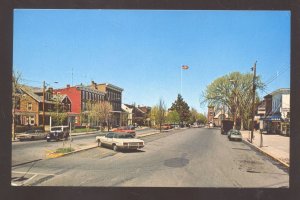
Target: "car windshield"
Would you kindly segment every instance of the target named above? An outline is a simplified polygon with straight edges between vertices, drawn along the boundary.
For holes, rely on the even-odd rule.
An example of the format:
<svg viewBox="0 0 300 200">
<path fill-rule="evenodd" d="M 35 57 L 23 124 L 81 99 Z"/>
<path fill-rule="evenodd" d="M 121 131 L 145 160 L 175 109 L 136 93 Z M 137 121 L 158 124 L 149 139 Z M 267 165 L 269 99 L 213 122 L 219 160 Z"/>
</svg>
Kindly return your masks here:
<svg viewBox="0 0 300 200">
<path fill-rule="evenodd" d="M 231 134 L 236 135 L 240 135 L 240 132 L 238 131 L 232 131 Z"/>
<path fill-rule="evenodd" d="M 120 135 L 117 135 L 117 138 L 122 138 L 127 139 L 134 138 L 131 134 L 127 134 L 123 135 L 124 134 Z"/>
</svg>

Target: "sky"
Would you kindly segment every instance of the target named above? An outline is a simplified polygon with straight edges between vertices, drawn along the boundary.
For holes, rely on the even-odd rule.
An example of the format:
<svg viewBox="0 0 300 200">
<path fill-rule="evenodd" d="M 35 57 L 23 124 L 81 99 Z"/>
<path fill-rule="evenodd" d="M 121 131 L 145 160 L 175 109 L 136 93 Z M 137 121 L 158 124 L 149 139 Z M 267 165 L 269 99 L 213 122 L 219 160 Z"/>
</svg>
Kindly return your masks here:
<svg viewBox="0 0 300 200">
<path fill-rule="evenodd" d="M 68 84 L 73 85 L 83 84 L 88 86 L 93 80 L 97 83 L 110 83 L 124 89 L 122 103 L 151 106 L 158 104 L 160 98 L 164 100 L 168 109 L 176 99 L 179 92 L 191 108 L 192 107 L 203 113 L 207 112 L 206 104 L 199 104 L 204 100 L 203 93 L 208 85 L 218 78 L 232 72 L 251 73 L 251 68 L 257 60 L 257 73 L 266 84 L 266 90 L 259 92 L 260 98 L 279 88 L 290 88 L 290 11 L 245 11 L 157 10 L 43 10 L 15 9 L 14 14 L 13 69 L 22 75 L 21 83 L 41 88 L 44 80 L 48 87 L 63 88 Z M 181 65 L 189 65 L 189 70 L 182 70 Z"/>
</svg>

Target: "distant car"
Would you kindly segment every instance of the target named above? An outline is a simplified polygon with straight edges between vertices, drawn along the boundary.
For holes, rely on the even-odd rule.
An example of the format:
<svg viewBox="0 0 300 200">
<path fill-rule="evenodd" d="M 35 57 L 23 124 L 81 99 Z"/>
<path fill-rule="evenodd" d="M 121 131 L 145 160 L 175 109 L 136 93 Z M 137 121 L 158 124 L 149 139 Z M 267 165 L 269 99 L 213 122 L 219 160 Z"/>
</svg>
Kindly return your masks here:
<svg viewBox="0 0 300 200">
<path fill-rule="evenodd" d="M 98 144 L 98 146 L 107 146 L 111 148 L 115 151 L 122 150 L 135 150 L 140 149 L 144 147 L 144 141 L 133 137 L 132 134 L 128 133 L 120 132 L 110 132 L 103 136 L 98 136 L 96 137 L 96 141 Z"/>
<path fill-rule="evenodd" d="M 52 127 L 51 128 L 51 129 L 49 133 L 48 133 L 46 138 L 47 142 L 51 142 L 49 141 L 53 140 L 57 141 L 62 140 L 67 140 L 69 137 L 69 127 L 67 126 L 54 126 Z"/>
<path fill-rule="evenodd" d="M 190 127 L 195 128 L 200 128 L 201 126 L 197 124 L 194 124 Z"/>
<path fill-rule="evenodd" d="M 123 126 L 116 128 L 112 129 L 112 132 L 120 132 L 129 133 L 133 135 L 135 137 L 136 135 L 135 128 L 134 128 L 131 126 Z"/>
<path fill-rule="evenodd" d="M 239 130 L 232 129 L 228 131 L 228 138 L 230 141 L 233 140 L 242 141 L 242 136 Z"/>
<path fill-rule="evenodd" d="M 16 138 L 20 140 L 21 141 L 28 140 L 32 140 L 45 139 L 47 134 L 47 132 L 45 132 L 42 130 L 29 130 L 23 133 L 18 133 L 16 134 Z"/>
</svg>

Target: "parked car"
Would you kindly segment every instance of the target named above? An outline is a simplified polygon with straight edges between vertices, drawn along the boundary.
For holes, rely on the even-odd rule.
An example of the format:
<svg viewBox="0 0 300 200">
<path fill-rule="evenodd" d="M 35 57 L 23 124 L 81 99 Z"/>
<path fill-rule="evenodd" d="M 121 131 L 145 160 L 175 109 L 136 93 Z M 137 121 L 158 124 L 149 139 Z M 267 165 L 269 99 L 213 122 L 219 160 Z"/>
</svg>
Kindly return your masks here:
<svg viewBox="0 0 300 200">
<path fill-rule="evenodd" d="M 35 130 L 31 129 L 33 130 L 29 130 L 23 133 L 18 133 L 16 134 L 16 138 L 20 140 L 21 141 L 28 140 L 32 140 L 45 139 L 47 135 L 47 132 L 45 132 L 42 130 Z"/>
<path fill-rule="evenodd" d="M 110 132 L 103 136 L 98 136 L 96 137 L 96 141 L 98 144 L 98 146 L 107 146 L 111 148 L 115 151 L 122 150 L 135 150 L 140 149 L 144 147 L 144 141 L 140 139 L 134 138 L 132 134 L 123 132 Z"/>
<path fill-rule="evenodd" d="M 232 129 L 228 131 L 228 138 L 230 141 L 233 140 L 242 141 L 242 136 L 239 130 Z"/>
<path fill-rule="evenodd" d="M 47 142 L 50 142 L 52 140 L 58 141 L 59 140 L 67 140 L 69 137 L 69 127 L 67 126 L 53 126 L 50 131 L 47 135 L 46 140 L 47 138 Z"/>
<path fill-rule="evenodd" d="M 191 125 L 192 128 L 200 128 L 201 126 L 200 125 L 195 123 L 196 124 Z"/>
<path fill-rule="evenodd" d="M 120 132 L 129 133 L 133 135 L 135 138 L 136 134 L 135 129 L 133 127 L 129 126 L 123 126 L 116 128 L 112 129 L 112 132 Z"/>
</svg>

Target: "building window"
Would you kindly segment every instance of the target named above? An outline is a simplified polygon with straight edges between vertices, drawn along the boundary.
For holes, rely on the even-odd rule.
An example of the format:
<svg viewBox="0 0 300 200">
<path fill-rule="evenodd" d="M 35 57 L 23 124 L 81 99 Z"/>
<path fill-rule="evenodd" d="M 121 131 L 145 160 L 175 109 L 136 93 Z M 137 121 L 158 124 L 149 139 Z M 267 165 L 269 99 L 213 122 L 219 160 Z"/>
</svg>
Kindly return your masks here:
<svg viewBox="0 0 300 200">
<path fill-rule="evenodd" d="M 31 116 L 30 119 L 30 124 L 33 125 L 35 124 L 35 120 L 33 116 Z"/>
<path fill-rule="evenodd" d="M 28 111 L 32 111 L 32 103 L 27 103 L 27 109 Z"/>
</svg>

